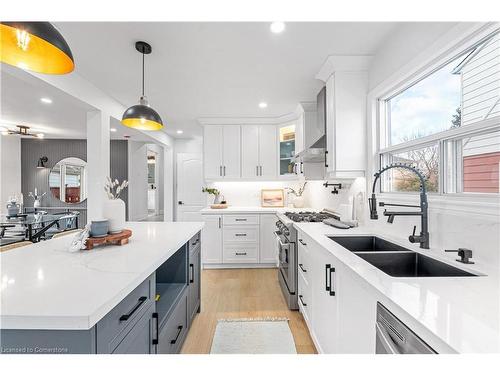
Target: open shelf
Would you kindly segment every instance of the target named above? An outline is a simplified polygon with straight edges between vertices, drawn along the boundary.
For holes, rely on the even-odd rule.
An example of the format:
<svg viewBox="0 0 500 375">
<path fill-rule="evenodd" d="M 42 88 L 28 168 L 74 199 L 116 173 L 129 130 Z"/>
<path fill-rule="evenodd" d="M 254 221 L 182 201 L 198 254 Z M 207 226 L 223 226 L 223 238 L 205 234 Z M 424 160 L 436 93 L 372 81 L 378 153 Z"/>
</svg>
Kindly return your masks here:
<svg viewBox="0 0 500 375">
<path fill-rule="evenodd" d="M 158 316 L 159 322 L 161 322 L 170 315 L 170 313 L 176 305 L 177 301 L 184 292 L 185 288 L 187 288 L 187 283 L 156 283 L 156 295 L 160 294 L 160 299 L 156 303 L 156 309 Z"/>
</svg>

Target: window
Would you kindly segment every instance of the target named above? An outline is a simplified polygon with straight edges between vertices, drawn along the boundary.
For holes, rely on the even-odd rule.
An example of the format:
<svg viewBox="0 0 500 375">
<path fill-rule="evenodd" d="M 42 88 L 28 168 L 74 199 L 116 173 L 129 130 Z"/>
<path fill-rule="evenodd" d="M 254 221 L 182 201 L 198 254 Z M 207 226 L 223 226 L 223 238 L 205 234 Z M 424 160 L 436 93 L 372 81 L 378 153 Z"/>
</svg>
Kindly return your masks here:
<svg viewBox="0 0 500 375">
<path fill-rule="evenodd" d="M 410 85 L 400 85 L 405 88 L 380 100 L 380 163 L 381 167 L 391 163 L 409 163 L 420 169 L 427 178 L 426 187 L 430 193 L 499 193 L 500 139 L 500 34 L 496 32 L 488 38 L 461 53 L 456 57 L 435 69 L 431 73 Z M 416 177 L 405 169 L 393 169 L 385 175 L 380 188 L 385 192 L 417 192 L 420 185 Z"/>
</svg>

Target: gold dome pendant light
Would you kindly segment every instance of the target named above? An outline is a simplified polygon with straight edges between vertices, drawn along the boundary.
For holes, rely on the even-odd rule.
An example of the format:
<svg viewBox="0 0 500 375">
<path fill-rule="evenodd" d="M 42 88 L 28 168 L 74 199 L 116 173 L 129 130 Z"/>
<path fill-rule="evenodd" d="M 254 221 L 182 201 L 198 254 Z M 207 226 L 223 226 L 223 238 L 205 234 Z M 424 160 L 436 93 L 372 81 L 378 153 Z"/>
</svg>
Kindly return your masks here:
<svg viewBox="0 0 500 375">
<path fill-rule="evenodd" d="M 142 55 L 142 96 L 140 97 L 139 104 L 129 107 L 124 113 L 122 117 L 122 124 L 129 127 L 141 130 L 159 130 L 163 128 L 163 123 L 161 118 L 157 112 L 149 106 L 146 96 L 144 94 L 144 60 L 145 54 L 149 54 L 153 51 L 151 47 L 148 43 L 141 41 L 135 43 L 135 47 Z"/>
<path fill-rule="evenodd" d="M 51 23 L 47 22 L 0 22 L 0 61 L 23 69 L 40 73 L 51 74 L 66 74 L 74 71 L 74 60 L 70 48 L 63 37 Z"/>
</svg>

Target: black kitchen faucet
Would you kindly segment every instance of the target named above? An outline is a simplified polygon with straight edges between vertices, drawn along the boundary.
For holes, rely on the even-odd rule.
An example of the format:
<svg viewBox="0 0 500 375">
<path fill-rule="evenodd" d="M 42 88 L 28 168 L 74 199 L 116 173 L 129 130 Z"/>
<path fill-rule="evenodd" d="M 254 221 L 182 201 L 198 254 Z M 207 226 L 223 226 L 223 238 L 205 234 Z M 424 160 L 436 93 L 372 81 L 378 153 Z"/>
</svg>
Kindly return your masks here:
<svg viewBox="0 0 500 375">
<path fill-rule="evenodd" d="M 426 189 L 425 184 L 425 178 L 421 171 L 411 165 L 400 163 L 395 163 L 384 167 L 374 174 L 375 177 L 372 188 L 372 197 L 368 198 L 370 210 L 370 218 L 374 220 L 378 219 L 377 206 L 375 191 L 376 184 L 382 173 L 390 169 L 397 168 L 401 168 L 409 170 L 417 175 L 420 181 L 420 206 L 413 205 L 395 204 L 380 202 L 379 206 L 411 207 L 420 208 L 420 211 L 390 211 L 384 210 L 384 216 L 388 216 L 388 222 L 393 223 L 395 216 L 420 216 L 421 220 L 421 230 L 420 235 L 415 235 L 416 225 L 413 230 L 413 234 L 409 236 L 409 241 L 412 243 L 420 243 L 420 248 L 429 249 L 428 215 L 428 206 Z"/>
</svg>

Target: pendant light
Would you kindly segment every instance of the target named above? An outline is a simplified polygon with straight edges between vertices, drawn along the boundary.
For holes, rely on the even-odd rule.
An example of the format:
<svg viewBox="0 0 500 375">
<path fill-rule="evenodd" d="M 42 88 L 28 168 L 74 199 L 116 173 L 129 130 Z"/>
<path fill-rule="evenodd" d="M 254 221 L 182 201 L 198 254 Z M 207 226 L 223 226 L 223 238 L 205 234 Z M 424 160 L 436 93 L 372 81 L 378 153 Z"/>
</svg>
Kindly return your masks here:
<svg viewBox="0 0 500 375">
<path fill-rule="evenodd" d="M 159 130 L 163 128 L 163 123 L 161 118 L 157 112 L 149 106 L 147 99 L 144 93 L 144 58 L 146 54 L 150 54 L 152 50 L 151 46 L 147 43 L 139 40 L 135 45 L 136 50 L 142 53 L 142 95 L 140 98 L 139 103 L 128 108 L 123 115 L 122 120 L 122 124 L 129 127 L 141 130 Z"/>
<path fill-rule="evenodd" d="M 74 71 L 74 60 L 70 48 L 63 37 L 51 23 L 47 22 L 0 22 L 0 61 L 23 69 L 40 73 L 51 74 L 66 74 Z"/>
</svg>

